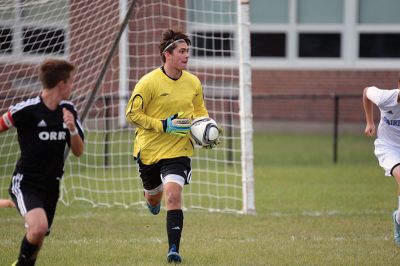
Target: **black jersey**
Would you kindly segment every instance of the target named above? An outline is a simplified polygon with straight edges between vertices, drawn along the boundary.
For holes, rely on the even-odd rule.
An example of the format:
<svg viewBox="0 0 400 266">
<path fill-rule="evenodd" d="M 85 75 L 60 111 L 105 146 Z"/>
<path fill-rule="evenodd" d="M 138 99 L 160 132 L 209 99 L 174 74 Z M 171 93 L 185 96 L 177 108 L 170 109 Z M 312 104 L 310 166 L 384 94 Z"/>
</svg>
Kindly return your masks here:
<svg viewBox="0 0 400 266">
<path fill-rule="evenodd" d="M 17 162 L 15 171 L 23 174 L 28 178 L 32 178 L 38 180 L 43 180 L 49 178 L 61 178 L 63 174 L 64 162 L 64 153 L 66 145 L 70 143 L 70 135 L 67 127 L 63 120 L 63 113 L 62 109 L 65 108 L 71 112 L 75 118 L 75 123 L 82 140 L 84 139 L 83 130 L 78 118 L 77 112 L 71 102 L 67 101 L 61 101 L 55 110 L 49 110 L 43 102 L 42 98 L 38 96 L 19 103 L 9 108 L 9 112 L 12 117 L 13 123 L 17 130 L 18 136 L 18 140 L 21 152 L 21 156 Z"/>
</svg>

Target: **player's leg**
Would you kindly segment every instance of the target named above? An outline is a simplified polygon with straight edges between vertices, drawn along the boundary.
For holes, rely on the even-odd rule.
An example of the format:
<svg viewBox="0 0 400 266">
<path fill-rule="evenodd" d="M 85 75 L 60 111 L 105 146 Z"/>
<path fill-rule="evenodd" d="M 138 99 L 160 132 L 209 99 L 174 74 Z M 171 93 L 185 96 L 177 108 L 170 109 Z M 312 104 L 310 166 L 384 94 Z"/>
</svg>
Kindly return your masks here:
<svg viewBox="0 0 400 266">
<path fill-rule="evenodd" d="M 166 223 L 169 246 L 167 257 L 168 262 L 173 262 L 178 263 L 182 260 L 179 254 L 180 241 L 183 228 L 183 222 L 184 218 L 182 208 L 182 196 L 183 186 L 189 183 L 191 175 L 191 170 L 190 159 L 186 157 L 180 157 L 178 158 L 164 160 L 161 168 L 162 178 L 164 185 L 165 202 L 167 213 Z"/>
<path fill-rule="evenodd" d="M 161 201 L 163 194 L 163 186 L 161 183 L 159 186 L 154 189 L 149 189 L 151 190 L 144 189 L 144 196 L 146 200 L 146 203 L 147 207 L 152 214 L 157 215 L 160 211 L 161 205 Z"/>
<path fill-rule="evenodd" d="M 47 237 L 50 233 L 51 227 L 53 222 L 56 211 L 59 195 L 59 185 L 60 181 L 57 179 L 52 179 L 47 182 L 46 197 L 44 198 L 43 207 L 45 211 L 48 223 L 48 228 L 46 234 Z"/>
<path fill-rule="evenodd" d="M 397 245 L 400 245 L 400 165 L 397 165 L 393 168 L 392 173 L 392 174 L 395 180 L 396 180 L 398 193 L 398 205 L 397 210 L 393 213 L 394 233 L 394 240 Z"/>
<path fill-rule="evenodd" d="M 163 193 L 163 186 L 160 175 L 160 163 L 149 165 L 143 164 L 138 158 L 137 164 L 140 175 L 142 181 L 144 192 L 144 196 L 146 200 L 146 204 L 150 212 L 155 215 L 159 213 L 161 205 L 161 201 Z"/>
<path fill-rule="evenodd" d="M 39 251 L 48 228 L 48 224 L 46 214 L 42 207 L 43 205 L 38 189 L 35 187 L 35 183 L 30 183 L 22 174 L 16 173 L 12 178 L 9 193 L 16 206 L 17 209 L 24 218 L 26 229 L 26 234 L 21 243 L 20 252 L 16 266 L 17 265 L 34 265 Z"/>
<path fill-rule="evenodd" d="M 43 243 L 44 238 L 47 231 L 47 220 L 43 209 L 37 208 L 28 212 L 25 216 L 25 221 L 27 228 L 27 232 L 23 239 L 21 243 L 19 255 L 17 261 L 12 265 L 25 266 L 31 266 L 35 265 L 36 259 Z"/>
<path fill-rule="evenodd" d="M 379 164 L 385 171 L 385 176 L 391 176 L 395 179 L 398 190 L 398 205 L 396 210 L 392 213 L 392 217 L 394 230 L 394 240 L 395 244 L 400 245 L 400 151 L 397 149 L 387 145 L 380 143 L 378 138 L 375 142 L 375 150 L 374 152 L 379 162 Z"/>
<path fill-rule="evenodd" d="M 182 189 L 183 183 L 175 183 L 175 181 L 171 181 L 171 175 L 166 176 L 166 183 L 164 184 L 165 190 L 165 203 L 167 212 L 166 223 L 167 233 L 169 245 L 167 257 L 168 262 L 180 262 L 181 258 L 179 254 L 180 241 L 183 228 L 183 220 L 184 218 L 182 208 Z M 183 178 L 179 176 L 174 177 L 176 178 L 181 178 L 183 181 Z"/>
<path fill-rule="evenodd" d="M 36 208 L 26 212 L 28 213 L 24 216 L 27 227 L 26 237 L 27 243 L 26 249 L 30 250 L 30 245 L 38 247 L 31 257 L 25 256 L 27 258 L 36 259 L 39 251 L 42 245 L 48 230 L 48 223 L 46 214 L 43 208 Z M 21 252 L 20 256 L 24 254 L 23 249 L 23 245 L 21 245 Z"/>
<path fill-rule="evenodd" d="M 0 208 L 15 208 L 15 205 L 12 200 L 8 199 L 0 199 Z"/>
</svg>

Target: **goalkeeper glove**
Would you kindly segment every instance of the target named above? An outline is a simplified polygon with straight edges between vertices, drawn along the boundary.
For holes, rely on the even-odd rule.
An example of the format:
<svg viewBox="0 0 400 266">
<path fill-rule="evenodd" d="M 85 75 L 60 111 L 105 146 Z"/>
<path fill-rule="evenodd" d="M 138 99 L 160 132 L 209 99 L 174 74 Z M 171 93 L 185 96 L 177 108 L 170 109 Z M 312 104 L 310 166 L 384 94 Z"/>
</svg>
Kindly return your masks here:
<svg viewBox="0 0 400 266">
<path fill-rule="evenodd" d="M 204 149 L 212 149 L 216 147 L 217 145 L 221 143 L 220 136 L 221 136 L 223 131 L 222 128 L 218 127 L 218 130 L 219 134 L 217 138 L 213 141 L 207 145 L 203 146 Z"/>
<path fill-rule="evenodd" d="M 163 128 L 164 132 L 179 136 L 184 137 L 187 135 L 190 130 L 191 124 L 189 119 L 183 118 L 178 118 L 180 113 L 178 114 L 172 115 L 166 119 L 161 121 L 163 125 Z"/>
</svg>

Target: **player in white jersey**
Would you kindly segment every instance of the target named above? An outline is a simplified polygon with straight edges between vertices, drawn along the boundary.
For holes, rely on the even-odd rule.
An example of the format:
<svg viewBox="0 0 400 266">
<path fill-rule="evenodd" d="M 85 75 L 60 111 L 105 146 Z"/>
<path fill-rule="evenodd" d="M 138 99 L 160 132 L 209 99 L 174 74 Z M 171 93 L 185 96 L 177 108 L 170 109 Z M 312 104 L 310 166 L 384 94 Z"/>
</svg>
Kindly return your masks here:
<svg viewBox="0 0 400 266">
<path fill-rule="evenodd" d="M 380 89 L 376 87 L 368 87 L 364 89 L 363 96 L 363 103 L 366 120 L 365 134 L 370 137 L 377 135 L 375 142 L 375 153 L 380 165 L 385 171 L 385 176 L 393 176 L 397 183 L 398 191 L 398 208 L 394 211 L 392 216 L 394 225 L 394 238 L 395 244 L 400 245 L 400 88 L 400 80 L 399 80 L 397 89 L 387 90 Z M 377 132 L 373 118 L 373 103 L 380 109 L 380 120 Z"/>
<path fill-rule="evenodd" d="M 0 117 L 0 133 L 12 127 L 16 127 L 21 154 L 16 164 L 9 191 L 11 197 L 17 209 L 24 218 L 26 227 L 26 233 L 22 241 L 18 260 L 12 265 L 34 265 L 46 235 L 48 235 L 55 214 L 59 193 L 59 184 L 63 174 L 65 148 L 67 144 L 75 156 L 80 156 L 83 152 L 84 147 L 83 140 L 83 130 L 79 122 L 78 116 L 73 104 L 68 101 L 72 88 L 74 66 L 65 60 L 49 59 L 40 64 L 39 77 L 43 86 L 39 96 L 23 101 L 10 107 L 8 111 Z"/>
</svg>

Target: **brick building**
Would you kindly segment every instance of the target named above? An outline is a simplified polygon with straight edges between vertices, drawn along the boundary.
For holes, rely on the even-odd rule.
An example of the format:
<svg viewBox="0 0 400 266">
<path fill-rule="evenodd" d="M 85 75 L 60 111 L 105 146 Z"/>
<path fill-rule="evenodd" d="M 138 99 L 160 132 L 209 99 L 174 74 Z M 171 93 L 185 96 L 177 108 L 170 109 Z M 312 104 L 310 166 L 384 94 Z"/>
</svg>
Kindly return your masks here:
<svg viewBox="0 0 400 266">
<path fill-rule="evenodd" d="M 260 122 L 271 120 L 328 121 L 332 119 L 332 101 L 328 99 L 323 100 L 279 99 L 271 101 L 258 96 L 267 94 L 326 95 L 333 94 L 361 94 L 363 87 L 371 85 L 391 89 L 398 83 L 400 63 L 400 19 L 397 12 L 400 8 L 400 1 L 390 0 L 250 0 L 250 20 L 253 110 L 254 120 Z M 39 86 L 34 77 L 35 66 L 46 56 L 69 58 L 78 65 L 80 70 L 76 77 L 79 88 L 75 95 L 77 102 L 84 102 L 94 85 L 107 55 L 119 26 L 119 2 L 111 0 L 96 0 L 88 2 L 63 0 L 41 4 L 40 8 L 31 6 L 34 1 L 26 1 L 19 6 L 12 0 L 0 10 L 0 86 L 3 109 L 8 103 L 6 99 L 18 95 L 22 97 L 36 92 L 29 90 L 19 90 L 28 87 L 35 88 Z M 131 88 L 142 75 L 161 63 L 156 46 L 162 29 L 172 27 L 187 30 L 193 40 L 192 61 L 197 66 L 193 71 L 201 78 L 207 88 L 209 83 L 238 84 L 237 72 L 231 64 L 237 56 L 237 1 L 189 0 L 179 1 L 139 0 L 129 25 L 128 44 L 129 50 L 129 80 L 127 87 Z M 340 107 L 341 121 L 363 123 L 361 99 L 341 100 Z M 119 57 L 115 55 L 106 74 L 101 88 L 103 95 L 115 95 L 119 85 Z M 100 101 L 92 114 L 105 111 L 103 107 L 110 105 Z M 111 105 L 110 113 L 115 116 L 118 108 L 116 103 Z M 213 70 L 201 68 L 210 64 L 212 58 Z M 211 27 L 213 23 L 223 27 Z M 211 73 L 214 80 L 209 81 Z M 229 82 L 223 79 L 229 76 Z"/>
</svg>

